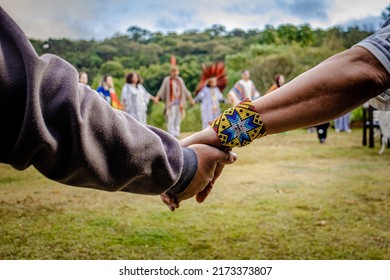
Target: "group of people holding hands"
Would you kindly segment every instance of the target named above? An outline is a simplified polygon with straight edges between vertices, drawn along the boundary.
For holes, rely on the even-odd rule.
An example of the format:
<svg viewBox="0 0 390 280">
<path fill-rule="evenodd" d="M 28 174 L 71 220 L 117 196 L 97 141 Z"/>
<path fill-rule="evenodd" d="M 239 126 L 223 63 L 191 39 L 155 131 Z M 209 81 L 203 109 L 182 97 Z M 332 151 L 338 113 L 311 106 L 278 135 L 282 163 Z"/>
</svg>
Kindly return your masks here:
<svg viewBox="0 0 390 280">
<path fill-rule="evenodd" d="M 250 78 L 250 74 L 249 70 L 245 70 L 241 71 L 242 79 L 236 82 L 228 93 L 227 98 L 224 98 L 221 87 L 217 83 L 217 77 L 213 76 L 206 79 L 198 92 L 197 91 L 194 98 L 191 93 L 187 88 L 184 81 L 180 76 L 179 68 L 176 66 L 172 66 L 169 75 L 163 79 L 161 86 L 155 97 L 147 91 L 143 85 L 142 79 L 138 73 L 132 72 L 126 75 L 120 98 L 117 97 L 112 76 L 106 75 L 102 77 L 100 85 L 96 90 L 99 95 L 110 104 L 113 108 L 125 111 L 142 124 L 147 124 L 147 115 L 148 103 L 151 101 L 157 104 L 161 99 L 165 104 L 164 112 L 167 125 L 167 132 L 178 139 L 180 135 L 180 125 L 186 114 L 187 100 L 192 105 L 200 102 L 201 106 L 202 130 L 208 126 L 210 121 L 214 120 L 221 112 L 220 103 L 227 103 L 234 106 L 246 99 L 255 100 L 261 96 L 254 83 Z M 284 84 L 284 77 L 278 74 L 275 82 L 267 93 L 270 92 Z M 82 71 L 79 74 L 79 82 L 88 86 L 88 77 L 86 72 Z"/>
</svg>

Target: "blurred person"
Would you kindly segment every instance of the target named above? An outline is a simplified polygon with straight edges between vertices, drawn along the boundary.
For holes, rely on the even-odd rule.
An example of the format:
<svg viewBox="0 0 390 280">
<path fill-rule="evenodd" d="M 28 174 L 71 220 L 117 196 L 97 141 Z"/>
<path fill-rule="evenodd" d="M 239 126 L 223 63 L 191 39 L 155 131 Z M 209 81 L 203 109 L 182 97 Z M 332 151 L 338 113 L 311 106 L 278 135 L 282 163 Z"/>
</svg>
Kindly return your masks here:
<svg viewBox="0 0 390 280">
<path fill-rule="evenodd" d="M 346 132 L 351 133 L 352 131 L 350 128 L 350 117 L 351 113 L 349 111 L 348 113 L 334 120 L 335 133 L 336 132 Z"/>
<path fill-rule="evenodd" d="M 124 107 L 124 111 L 125 111 L 141 123 L 143 124 L 147 124 L 147 114 L 148 104 L 150 100 L 154 100 L 154 96 L 147 92 L 142 84 L 142 80 L 140 76 L 136 72 L 132 72 L 126 76 L 126 82 L 122 89 L 121 96 L 121 102 Z"/>
<path fill-rule="evenodd" d="M 99 86 L 96 90 L 98 93 L 100 97 L 101 97 L 111 105 L 111 98 L 110 91 L 112 91 L 114 87 L 112 75 L 103 75 L 100 81 L 100 85 Z"/>
<path fill-rule="evenodd" d="M 324 144 L 326 142 L 328 129 L 330 125 L 330 122 L 325 122 L 327 123 L 320 124 L 315 126 L 315 127 L 317 134 L 318 139 L 320 143 L 320 144 Z"/>
<path fill-rule="evenodd" d="M 236 105 L 240 102 L 246 99 L 254 100 L 260 97 L 260 93 L 259 92 L 256 88 L 253 82 L 250 78 L 250 71 L 248 70 L 244 70 L 241 72 L 242 78 L 234 84 L 233 88 L 229 91 L 228 96 L 228 102 L 234 106 Z"/>
<path fill-rule="evenodd" d="M 201 107 L 202 129 L 206 128 L 209 124 L 209 122 L 215 119 L 221 112 L 220 103 L 225 101 L 225 100 L 220 90 L 217 85 L 217 77 L 212 77 L 207 80 L 204 87 L 200 91 L 194 98 L 195 102 L 201 103 Z"/>
<path fill-rule="evenodd" d="M 271 92 L 284 85 L 285 83 L 285 79 L 283 75 L 281 74 L 276 74 L 274 78 L 274 81 L 272 85 L 267 91 L 265 94 L 267 94 Z"/>
<path fill-rule="evenodd" d="M 188 99 L 193 106 L 195 103 L 190 92 L 187 89 L 183 79 L 179 75 L 179 68 L 176 66 L 171 66 L 170 75 L 164 78 L 160 88 L 153 103 L 157 104 L 161 98 L 165 103 L 165 107 L 164 112 L 167 124 L 168 133 L 177 138 L 180 136 L 181 122 L 185 117 L 186 109 L 186 100 Z"/>
<path fill-rule="evenodd" d="M 123 107 L 119 100 L 115 91 L 114 83 L 113 78 L 111 75 L 103 75 L 101 80 L 100 85 L 96 90 L 100 96 L 101 97 L 109 103 L 112 107 L 116 109 L 123 110 Z"/>
<path fill-rule="evenodd" d="M 88 74 L 84 71 L 80 71 L 79 74 L 79 82 L 90 88 L 90 86 L 88 84 Z"/>
</svg>

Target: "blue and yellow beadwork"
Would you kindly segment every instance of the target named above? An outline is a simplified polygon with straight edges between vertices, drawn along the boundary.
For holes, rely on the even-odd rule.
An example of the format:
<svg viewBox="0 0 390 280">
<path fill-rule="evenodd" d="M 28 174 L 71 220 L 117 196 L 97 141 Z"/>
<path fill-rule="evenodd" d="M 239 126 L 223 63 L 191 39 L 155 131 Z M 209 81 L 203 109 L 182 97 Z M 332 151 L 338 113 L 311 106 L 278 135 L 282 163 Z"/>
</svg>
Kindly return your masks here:
<svg viewBox="0 0 390 280">
<path fill-rule="evenodd" d="M 266 135 L 265 127 L 259 115 L 255 110 L 253 103 L 248 99 L 246 99 L 234 107 L 228 109 L 213 121 L 209 124 L 216 132 L 223 146 L 231 148 L 236 147 L 242 147 L 251 143 L 254 139 L 262 137 Z"/>
</svg>

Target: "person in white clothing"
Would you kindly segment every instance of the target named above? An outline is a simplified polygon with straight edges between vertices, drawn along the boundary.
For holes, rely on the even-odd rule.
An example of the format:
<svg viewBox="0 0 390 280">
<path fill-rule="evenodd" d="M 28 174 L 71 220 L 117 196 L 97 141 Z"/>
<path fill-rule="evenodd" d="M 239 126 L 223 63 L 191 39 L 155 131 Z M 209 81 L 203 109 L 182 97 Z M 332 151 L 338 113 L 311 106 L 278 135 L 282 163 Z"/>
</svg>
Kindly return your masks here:
<svg viewBox="0 0 390 280">
<path fill-rule="evenodd" d="M 126 76 L 126 82 L 122 89 L 121 99 L 121 103 L 123 104 L 125 111 L 141 123 L 143 124 L 147 124 L 147 107 L 150 100 L 154 100 L 154 96 L 147 92 L 142 83 L 142 79 L 137 73 L 133 72 Z"/>
</svg>

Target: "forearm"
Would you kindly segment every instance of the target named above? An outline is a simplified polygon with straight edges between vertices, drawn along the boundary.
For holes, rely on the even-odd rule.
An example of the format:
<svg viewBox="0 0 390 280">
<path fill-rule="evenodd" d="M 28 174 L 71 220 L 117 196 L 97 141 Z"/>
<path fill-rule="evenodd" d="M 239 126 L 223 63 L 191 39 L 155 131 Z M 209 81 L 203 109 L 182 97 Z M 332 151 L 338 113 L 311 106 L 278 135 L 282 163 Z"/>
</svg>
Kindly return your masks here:
<svg viewBox="0 0 390 280">
<path fill-rule="evenodd" d="M 28 40 L 12 20 L 0 9 L 0 126 L 3 132 L 0 141 L 0 162 L 10 164 L 18 169 L 24 169 L 33 164 L 43 175 L 59 182 L 70 185 L 115 191 L 122 191 L 146 194 L 159 194 L 172 188 L 178 180 L 188 185 L 191 178 L 182 178 L 183 168 L 188 168 L 186 175 L 196 172 L 196 163 L 192 171 L 186 160 L 194 158 L 192 153 L 184 153 L 177 140 L 161 130 L 141 125 L 127 114 L 114 109 L 93 91 L 78 83 L 78 73 L 72 66 L 58 57 L 47 55 L 41 58 L 37 56 Z M 175 186 L 181 191 L 181 187 Z"/>
<path fill-rule="evenodd" d="M 187 89 L 186 91 L 187 99 L 192 103 L 196 102 L 194 100 L 194 99 L 191 94 Z"/>
<path fill-rule="evenodd" d="M 390 86 L 389 75 L 380 62 L 365 49 L 360 47 L 356 47 L 330 58 L 276 90 L 272 94 L 266 95 L 254 101 L 255 110 L 260 116 L 264 124 L 267 134 L 274 134 L 299 128 L 303 128 L 330 121 L 356 108 L 377 95 Z M 221 143 L 216 133 L 212 128 L 208 127 L 202 131 L 191 136 L 181 141 L 185 146 L 195 143 L 205 143 L 216 146 L 221 148 Z"/>
<path fill-rule="evenodd" d="M 272 134 L 313 125 L 332 120 L 359 106 L 368 100 L 379 94 L 390 85 L 388 73 L 378 61 L 366 50 L 360 47 L 356 47 L 332 57 L 310 70 L 297 77 L 289 83 L 278 89 L 271 94 L 254 101 L 255 108 L 260 115 L 266 127 L 268 134 Z"/>
</svg>

